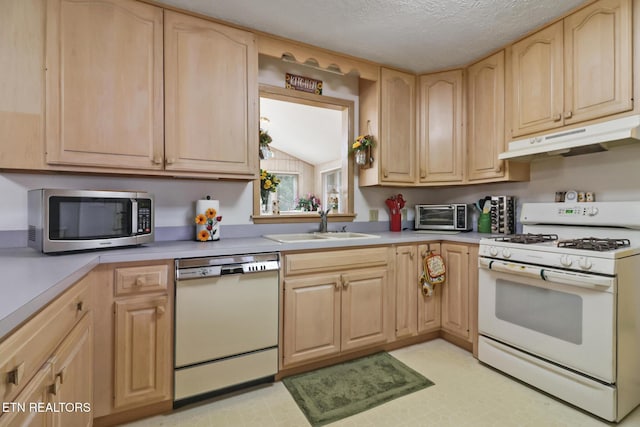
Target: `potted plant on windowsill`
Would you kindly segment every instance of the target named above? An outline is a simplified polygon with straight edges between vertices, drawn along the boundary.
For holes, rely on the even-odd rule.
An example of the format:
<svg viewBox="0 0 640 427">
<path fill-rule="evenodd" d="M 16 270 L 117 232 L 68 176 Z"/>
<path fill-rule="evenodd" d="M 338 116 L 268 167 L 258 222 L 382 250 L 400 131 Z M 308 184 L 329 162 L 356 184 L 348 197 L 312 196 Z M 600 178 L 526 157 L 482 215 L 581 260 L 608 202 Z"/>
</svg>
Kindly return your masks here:
<svg viewBox="0 0 640 427">
<path fill-rule="evenodd" d="M 280 182 L 280 181 L 274 174 L 267 171 L 263 169 L 260 169 L 260 190 L 261 206 L 260 211 L 261 215 L 270 214 L 272 213 L 270 202 L 271 194 L 275 193 Z"/>
<path fill-rule="evenodd" d="M 321 202 L 319 198 L 309 192 L 306 197 L 300 197 L 297 202 L 296 209 L 299 209 L 303 211 L 309 212 L 313 212 L 317 211 L 321 209 Z"/>
</svg>

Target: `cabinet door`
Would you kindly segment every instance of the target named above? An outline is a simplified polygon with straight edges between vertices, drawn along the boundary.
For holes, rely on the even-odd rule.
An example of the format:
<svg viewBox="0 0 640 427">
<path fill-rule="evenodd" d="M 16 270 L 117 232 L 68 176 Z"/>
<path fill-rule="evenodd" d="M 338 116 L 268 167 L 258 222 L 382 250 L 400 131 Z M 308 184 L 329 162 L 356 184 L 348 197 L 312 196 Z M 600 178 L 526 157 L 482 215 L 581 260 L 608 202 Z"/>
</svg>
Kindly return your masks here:
<svg viewBox="0 0 640 427">
<path fill-rule="evenodd" d="M 336 354 L 340 351 L 340 321 L 341 279 L 339 274 L 326 274 L 284 279 L 284 286 L 285 291 L 284 300 L 284 317 L 283 362 L 284 366 L 319 357 Z"/>
<path fill-rule="evenodd" d="M 463 78 L 462 70 L 419 76 L 419 162 L 419 183 L 442 182 L 461 182 L 463 177 Z"/>
<path fill-rule="evenodd" d="M 58 164 L 99 166 L 142 169 L 161 169 L 163 154 L 163 58 L 162 9 L 132 0 L 47 0 L 46 97 L 46 162 Z"/>
<path fill-rule="evenodd" d="M 380 269 L 361 270 L 342 273 L 342 319 L 341 350 L 346 351 L 373 344 L 385 342 L 389 337 L 389 326 L 390 318 L 388 303 L 388 271 L 385 267 Z"/>
<path fill-rule="evenodd" d="M 0 410 L 0 427 L 16 427 L 20 426 L 39 427 L 49 427 L 53 425 L 53 413 L 42 410 L 31 410 L 33 404 L 37 408 L 40 404 L 44 407 L 51 402 L 51 387 L 53 383 L 53 371 L 51 363 L 47 362 L 28 383 L 22 391 L 15 399 L 10 407 L 8 412 L 2 413 Z M 8 405 L 8 402 L 3 402 L 4 405 Z"/>
<path fill-rule="evenodd" d="M 418 317 L 418 333 L 425 333 L 439 330 L 441 326 L 441 300 L 442 290 L 444 285 L 435 285 L 433 294 L 430 297 L 423 294 L 421 285 L 417 287 Z M 428 245 L 418 245 L 419 262 L 417 264 L 417 272 L 418 276 L 422 275 L 424 268 L 424 261 L 431 251 L 436 254 L 440 253 L 440 244 L 430 244 Z"/>
<path fill-rule="evenodd" d="M 114 372 L 115 379 L 114 408 L 160 402 L 171 398 L 170 386 L 173 370 L 170 343 L 172 319 L 168 311 L 168 298 L 163 296 L 122 299 L 115 302 L 115 338 L 116 348 Z"/>
<path fill-rule="evenodd" d="M 471 341 L 473 345 L 472 350 L 473 355 L 477 358 L 478 338 L 478 276 L 478 261 L 479 245 L 469 245 L 469 317 L 469 328 Z"/>
<path fill-rule="evenodd" d="M 418 286 L 417 265 L 417 247 L 413 246 L 401 246 L 396 248 L 395 267 L 395 286 L 396 294 L 395 302 L 395 337 L 398 338 L 415 335 L 417 331 L 417 294 L 415 290 Z"/>
<path fill-rule="evenodd" d="M 468 273 L 469 263 L 469 258 L 468 247 L 464 245 L 444 243 L 441 248 L 446 267 L 446 281 L 442 287 L 442 328 L 446 331 L 469 340 L 469 294 L 468 283 L 469 277 Z"/>
<path fill-rule="evenodd" d="M 0 86 L 0 168 L 39 169 L 44 165 L 43 135 L 44 127 L 44 54 L 45 32 L 44 18 L 46 5 L 44 0 L 0 1 Z"/>
<path fill-rule="evenodd" d="M 258 56 L 255 36 L 250 33 L 179 13 L 165 11 L 165 116 L 166 136 L 166 170 L 211 172 L 257 176 L 258 152 L 258 109 L 257 66 Z"/>
<path fill-rule="evenodd" d="M 415 156 L 416 151 L 415 136 L 415 76 L 393 70 L 382 68 L 381 73 L 381 98 L 380 127 L 381 131 L 380 142 L 380 181 L 390 183 L 414 183 L 416 176 L 415 171 L 416 167 Z"/>
<path fill-rule="evenodd" d="M 632 39 L 631 0 L 601 0 L 565 18 L 565 124 L 570 124 L 633 109 L 632 90 Z"/>
<path fill-rule="evenodd" d="M 56 351 L 53 358 L 54 383 L 51 388 L 54 403 L 70 403 L 77 405 L 73 411 L 63 411 L 54 413 L 54 425 L 62 427 L 84 427 L 92 425 L 93 415 L 91 410 L 92 406 L 93 380 L 93 341 L 92 316 L 90 312 L 78 323 Z"/>
<path fill-rule="evenodd" d="M 498 159 L 498 154 L 505 151 L 504 122 L 504 51 L 501 51 L 485 59 L 472 65 L 468 69 L 468 102 L 467 106 L 468 116 L 467 159 L 468 180 L 475 180 L 497 178 L 504 177 L 505 169 L 502 161 Z"/>
<path fill-rule="evenodd" d="M 510 61 L 512 80 L 510 93 L 513 110 L 511 127 L 512 137 L 559 127 L 563 125 L 562 117 L 564 93 L 563 86 L 563 22 L 560 21 L 514 44 L 510 49 Z"/>
</svg>

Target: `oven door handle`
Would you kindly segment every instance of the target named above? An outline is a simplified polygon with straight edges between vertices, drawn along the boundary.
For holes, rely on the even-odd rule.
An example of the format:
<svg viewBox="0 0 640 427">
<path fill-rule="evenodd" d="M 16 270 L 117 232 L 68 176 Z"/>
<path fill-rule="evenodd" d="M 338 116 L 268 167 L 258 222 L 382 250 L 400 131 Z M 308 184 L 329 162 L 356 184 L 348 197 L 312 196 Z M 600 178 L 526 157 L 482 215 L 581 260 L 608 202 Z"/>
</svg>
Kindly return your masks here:
<svg viewBox="0 0 640 427">
<path fill-rule="evenodd" d="M 555 283 L 570 285 L 593 290 L 604 291 L 612 287 L 615 282 L 615 278 L 611 277 L 602 276 L 552 270 L 541 267 L 532 266 L 495 260 L 479 258 L 479 267 L 490 270 L 539 279 L 550 282 Z"/>
<path fill-rule="evenodd" d="M 551 282 L 570 285 L 595 290 L 603 291 L 613 286 L 615 279 L 611 277 L 592 275 L 587 275 L 578 273 L 560 272 L 542 269 L 541 276 L 544 280 Z"/>
<path fill-rule="evenodd" d="M 537 267 L 494 260 L 483 258 L 479 258 L 479 267 L 489 270 L 513 274 L 520 276 L 531 277 L 531 278 L 542 279 L 541 272 L 542 268 Z"/>
</svg>

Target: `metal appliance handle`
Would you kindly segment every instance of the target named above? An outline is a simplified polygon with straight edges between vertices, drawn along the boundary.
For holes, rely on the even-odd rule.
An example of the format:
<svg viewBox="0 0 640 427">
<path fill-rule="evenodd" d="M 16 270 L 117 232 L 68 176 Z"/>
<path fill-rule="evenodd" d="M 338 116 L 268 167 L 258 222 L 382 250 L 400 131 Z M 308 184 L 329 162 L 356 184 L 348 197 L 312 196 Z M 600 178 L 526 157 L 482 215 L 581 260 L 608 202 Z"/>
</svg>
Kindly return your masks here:
<svg viewBox="0 0 640 427">
<path fill-rule="evenodd" d="M 137 234 L 138 230 L 138 204 L 137 199 L 131 199 L 131 207 L 132 205 L 131 214 L 132 215 L 131 222 L 131 230 L 130 235 L 133 236 Z"/>
<path fill-rule="evenodd" d="M 554 283 L 563 284 L 599 291 L 603 291 L 613 286 L 615 279 L 616 278 L 572 272 L 548 269 L 542 267 L 488 259 L 484 258 L 479 258 L 479 267 L 484 269 L 538 279 Z"/>
</svg>

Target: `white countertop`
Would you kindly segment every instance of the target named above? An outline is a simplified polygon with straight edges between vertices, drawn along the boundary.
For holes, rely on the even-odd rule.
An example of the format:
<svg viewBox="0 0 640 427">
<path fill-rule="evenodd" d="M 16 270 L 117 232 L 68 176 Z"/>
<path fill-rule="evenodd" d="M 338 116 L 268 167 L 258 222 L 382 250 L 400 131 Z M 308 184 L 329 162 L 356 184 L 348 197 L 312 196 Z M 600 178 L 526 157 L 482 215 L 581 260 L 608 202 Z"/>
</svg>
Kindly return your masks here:
<svg viewBox="0 0 640 427">
<path fill-rule="evenodd" d="M 266 252 L 283 252 L 301 250 L 328 249 L 369 245 L 380 245 L 405 244 L 434 241 L 447 241 L 476 244 L 481 238 L 490 236 L 473 232 L 454 234 L 422 234 L 412 231 L 396 232 L 371 233 L 381 237 L 368 239 L 323 240 L 295 243 L 280 243 L 261 237 L 250 238 L 224 239 L 213 242 L 178 241 L 168 242 L 161 242 L 129 248 L 56 255 L 44 255 L 30 248 L 20 248 L 0 249 L 0 271 L 2 275 L 0 286 L 0 341 L 10 332 L 45 306 L 99 264 L 108 263 L 199 257 Z"/>
</svg>

